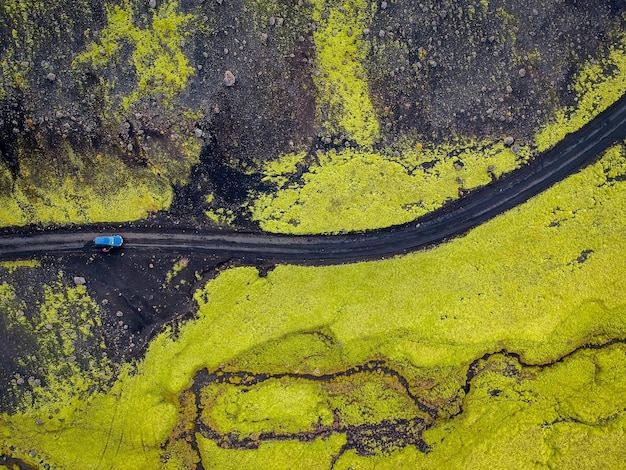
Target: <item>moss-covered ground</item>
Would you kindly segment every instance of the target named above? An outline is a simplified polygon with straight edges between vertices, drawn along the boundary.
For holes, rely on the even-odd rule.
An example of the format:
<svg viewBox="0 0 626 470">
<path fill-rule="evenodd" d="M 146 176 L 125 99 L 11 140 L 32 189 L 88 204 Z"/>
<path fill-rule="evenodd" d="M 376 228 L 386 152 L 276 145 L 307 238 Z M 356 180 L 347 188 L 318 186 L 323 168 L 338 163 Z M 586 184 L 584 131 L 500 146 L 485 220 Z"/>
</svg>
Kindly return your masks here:
<svg viewBox="0 0 626 470">
<path fill-rule="evenodd" d="M 0 414 L 0 458 L 44 468 L 87 469 L 106 468 L 364 468 L 619 468 L 626 456 L 625 427 L 626 284 L 623 276 L 626 248 L 626 142 L 609 149 L 597 162 L 521 206 L 435 249 L 386 260 L 330 267 L 278 266 L 263 274 L 253 267 L 229 267 L 195 290 L 196 317 L 153 336 L 143 357 L 116 369 L 108 358 L 101 332 L 100 307 L 89 284 L 75 283 L 61 272 L 52 283 L 33 287 L 35 302 L 19 297 L 21 274 L 42 266 L 30 260 L 0 265 L 0 323 L 6 334 L 29 338 L 38 352 L 34 355 L 15 350 L 16 366 L 40 371 L 32 376 L 14 374 L 6 386 L 17 406 Z M 614 101 L 625 89 L 624 39 L 577 77 L 578 105 L 563 111 L 533 144 L 513 150 L 498 142 L 460 140 L 439 148 L 422 139 L 405 138 L 382 150 L 373 146 L 380 132 L 360 63 L 369 49 L 359 36 L 377 13 L 361 1 L 343 5 L 313 2 L 317 28 L 311 33 L 319 54 L 314 84 L 322 98 L 315 108 L 329 138 L 351 143 L 346 147 L 317 154 L 317 164 L 306 169 L 304 154 L 293 153 L 265 166 L 265 177 L 281 191 L 258 196 L 252 212 L 266 230 L 305 233 L 356 230 L 401 223 L 485 183 L 525 161 L 534 149 L 547 148 Z M 130 219 L 170 205 L 172 180 L 183 181 L 190 162 L 173 161 L 160 151 L 138 170 L 119 165 L 119 155 L 75 158 L 70 150 L 59 158 L 74 178 L 45 173 L 32 154 L 24 156 L 17 179 L 8 165 L 0 170 L 1 181 L 17 196 L 1 206 L 0 221 L 10 225 L 44 221 L 68 222 Z M 152 20 L 137 22 L 126 2 L 106 13 L 106 27 L 78 62 L 102 71 L 111 64 L 98 61 L 123 49 L 136 63 L 138 92 L 117 95 L 127 108 L 160 94 L 172 100 L 157 82 L 179 91 L 192 76 L 174 38 L 186 19 L 171 2 L 159 6 Z M 159 283 L 178 289 L 189 261 L 171 262 Z M 152 48 L 158 43 L 169 60 L 161 64 Z M 210 215 L 221 222 L 232 217 L 225 209 Z M 8 2 L 12 12 L 23 15 L 22 2 Z M 486 13 L 491 2 L 480 2 Z"/>
<path fill-rule="evenodd" d="M 201 370 L 234 376 L 208 394 L 199 390 L 197 429 L 189 433 L 204 460 L 228 458 L 260 464 L 272 452 L 279 466 L 278 449 L 291 446 L 306 461 L 323 461 L 336 452 L 337 463 L 355 461 L 366 467 L 380 460 L 392 466 L 399 460 L 433 466 L 447 459 L 475 458 L 478 465 L 491 465 L 512 455 L 500 451 L 500 422 L 519 435 L 517 461 L 521 465 L 533 463 L 537 444 L 572 448 L 591 431 L 571 420 L 593 421 L 597 430 L 589 435 L 600 442 L 618 438 L 623 407 L 613 388 L 619 386 L 620 343 L 610 344 L 626 337 L 626 301 L 621 273 L 624 263 L 624 145 L 617 145 L 598 162 L 523 205 L 487 223 L 462 238 L 432 250 L 384 261 L 320 268 L 281 265 L 262 278 L 254 268 L 230 268 L 197 292 L 198 318 L 183 325 L 175 337 L 163 333 L 152 341 L 144 360 L 123 373 L 107 394 L 94 394 L 86 404 L 61 393 L 58 406 L 68 417 L 64 427 L 46 431 L 37 422 L 47 417 L 47 404 L 36 401 L 27 411 L 2 417 L 4 452 L 24 458 L 35 448 L 37 458 L 56 466 L 94 468 L 103 461 L 128 468 L 179 467 L 181 455 L 168 447 L 167 462 L 160 465 L 162 446 L 182 418 L 179 396 L 202 382 L 196 375 Z M 404 441 L 406 418 L 413 416 L 430 429 L 415 437 L 432 450 L 424 455 Z M 366 369 L 369 381 L 345 372 L 373 360 L 381 361 L 379 368 Z M 586 459 L 618 459 L 620 444 L 609 454 L 594 450 Z M 590 401 L 584 385 L 594 379 L 602 400 Z M 490 433 L 479 436 L 473 429 L 476 418 Z M 266 374 L 249 382 L 232 373 Z M 545 455 L 546 461 L 569 457 L 558 453 Z M 504 404 L 498 413 L 489 411 L 497 403 Z M 358 428 L 367 423 L 369 434 Z"/>
<path fill-rule="evenodd" d="M 304 158 L 304 154 L 286 154 L 281 161 L 266 164 L 264 170 L 265 180 L 276 184 L 278 190 L 259 194 L 250 205 L 251 216 L 266 231 L 298 234 L 342 232 L 390 226 L 407 222 L 462 196 L 470 190 L 483 185 L 527 162 L 534 152 L 549 148 L 569 133 L 575 131 L 619 98 L 626 90 L 626 36 L 622 35 L 602 58 L 589 61 L 576 78 L 572 88 L 576 93 L 577 101 L 574 106 L 562 110 L 536 135 L 534 144 L 505 147 L 503 140 L 470 142 L 465 139 L 453 139 L 447 144 L 433 146 L 414 138 L 403 138 L 384 150 L 375 152 L 362 147 L 319 153 L 316 164 L 310 165 L 299 179 L 293 178 L 302 169 L 293 163 Z M 352 98 L 335 93 L 332 100 L 342 100 L 346 108 L 352 107 Z M 361 117 L 361 128 L 366 129 L 370 118 Z M 335 56 L 342 57 L 341 48 L 335 45 Z M 345 37 L 345 30 L 332 37 Z M 332 44 L 327 44 L 324 51 L 332 48 Z"/>
<path fill-rule="evenodd" d="M 58 224 L 129 221 L 145 218 L 148 214 L 167 209 L 171 204 L 173 196 L 173 189 L 168 178 L 160 173 L 164 171 L 156 167 L 129 169 L 117 156 L 96 154 L 89 160 L 66 161 L 67 166 L 72 167 L 73 175 L 65 177 L 48 172 L 46 168 L 38 168 L 36 161 L 23 161 L 20 175 L 13 181 L 11 191 L 0 195 L 0 226 L 17 226 L 35 223 L 50 224 Z M 0 171 L 9 171 L 0 164 Z"/>
<path fill-rule="evenodd" d="M 12 36 L 3 38 L 4 49 L 0 55 L 0 75 L 6 100 L 0 104 L 5 114 L 2 124 L 12 121 L 10 133 L 3 133 L 0 163 L 0 227 L 34 224 L 63 224 L 138 220 L 171 207 L 175 185 L 185 184 L 200 156 L 201 140 L 193 134 L 193 127 L 202 114 L 196 107 L 186 107 L 173 111 L 175 101 L 186 88 L 194 71 L 181 47 L 191 33 L 203 34 L 207 28 L 197 22 L 197 15 L 181 12 L 177 1 L 163 2 L 146 13 L 132 1 L 99 5 L 82 2 L 73 5 L 80 13 L 71 18 L 64 2 L 8 2 L 0 5 L 0 27 L 14 31 Z M 143 106 L 148 100 L 159 120 L 148 120 Z M 37 106 L 23 104 L 25 100 L 34 98 L 39 92 L 44 94 Z M 99 25 L 101 15 L 106 23 Z"/>
</svg>

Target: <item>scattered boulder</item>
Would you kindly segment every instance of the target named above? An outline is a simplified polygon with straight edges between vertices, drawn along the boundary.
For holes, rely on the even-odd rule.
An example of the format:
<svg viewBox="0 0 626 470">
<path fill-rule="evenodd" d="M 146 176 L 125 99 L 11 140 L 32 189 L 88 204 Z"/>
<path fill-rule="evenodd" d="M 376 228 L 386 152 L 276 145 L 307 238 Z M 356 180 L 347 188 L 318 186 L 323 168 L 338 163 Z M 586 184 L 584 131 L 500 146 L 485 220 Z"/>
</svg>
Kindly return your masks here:
<svg viewBox="0 0 626 470">
<path fill-rule="evenodd" d="M 85 285 L 86 283 L 86 281 L 84 277 L 76 276 L 73 279 L 74 284 L 78 286 L 79 285 Z"/>
<path fill-rule="evenodd" d="M 506 136 L 504 139 L 504 144 L 506 147 L 510 147 L 514 144 L 515 140 L 512 136 Z"/>
<path fill-rule="evenodd" d="M 233 73 L 229 70 L 227 70 L 224 75 L 223 84 L 228 87 L 231 87 L 235 85 L 236 79 Z"/>
</svg>

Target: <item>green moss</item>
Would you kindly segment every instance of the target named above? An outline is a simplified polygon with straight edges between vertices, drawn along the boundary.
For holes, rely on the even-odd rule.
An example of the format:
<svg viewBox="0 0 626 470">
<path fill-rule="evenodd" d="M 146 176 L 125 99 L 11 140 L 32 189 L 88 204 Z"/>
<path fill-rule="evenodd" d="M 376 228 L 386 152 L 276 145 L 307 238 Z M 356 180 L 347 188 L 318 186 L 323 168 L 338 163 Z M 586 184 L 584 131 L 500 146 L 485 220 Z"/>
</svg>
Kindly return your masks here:
<svg viewBox="0 0 626 470">
<path fill-rule="evenodd" d="M 280 434 L 290 434 L 302 431 L 310 431 L 315 425 L 328 426 L 333 423 L 333 416 L 323 392 L 323 388 L 321 384 L 283 380 L 269 380 L 256 386 L 248 387 L 223 386 L 213 387 L 206 387 L 203 391 L 204 410 L 202 416 L 203 421 L 222 434 L 235 431 L 243 437 L 265 432 L 274 432 Z"/>
<path fill-rule="evenodd" d="M 24 158 L 17 178 L 11 193 L 0 195 L 0 226 L 25 225 L 31 223 L 75 223 L 135 220 L 146 217 L 149 213 L 168 208 L 173 198 L 173 190 L 166 175 L 155 174 L 158 168 L 130 169 L 120 160 L 114 156 L 88 155 L 78 160 L 81 164 L 71 164 L 71 152 L 68 152 L 67 165 L 73 167 L 72 176 L 59 176 L 49 172 L 34 161 Z"/>
<path fill-rule="evenodd" d="M 535 138 L 536 145 L 540 151 L 549 148 L 562 139 L 566 134 L 576 131 L 617 100 L 626 92 L 626 34 L 620 33 L 609 50 L 605 57 L 599 60 L 590 60 L 578 74 L 573 87 L 578 96 L 576 105 L 571 109 L 564 109 L 558 112 L 551 123 L 544 128 Z"/>
<path fill-rule="evenodd" d="M 277 470 L 299 468 L 304 468 L 312 470 L 318 469 L 323 470 L 331 467 L 332 455 L 337 454 L 345 443 L 345 438 L 341 436 L 332 436 L 326 439 L 318 439 L 310 443 L 305 443 L 294 441 L 275 442 L 262 444 L 258 449 L 250 450 L 244 450 L 224 449 L 219 447 L 212 441 L 198 435 L 198 443 L 202 457 L 202 464 L 205 469 L 213 469 L 236 468 L 243 470 L 249 469 L 270 468 Z"/>
<path fill-rule="evenodd" d="M 207 195 L 205 200 L 209 205 L 209 209 L 205 211 L 205 215 L 209 220 L 215 224 L 220 225 L 230 225 L 234 221 L 235 217 L 234 211 L 230 209 L 226 209 L 222 207 L 216 207 L 216 203 L 215 198 L 213 194 Z"/>
<path fill-rule="evenodd" d="M 320 26 L 312 32 L 317 52 L 317 72 L 313 77 L 318 90 L 319 101 L 317 121 L 325 133 L 332 136 L 343 134 L 349 139 L 364 147 L 371 147 L 379 136 L 379 124 L 371 101 L 362 63 L 367 54 L 367 44 L 360 39 L 363 31 L 375 11 L 375 4 L 362 0 L 340 3 L 322 0 L 314 0 L 313 20 Z M 327 18 L 321 18 L 324 12 L 328 13 Z"/>
<path fill-rule="evenodd" d="M 309 376 L 294 376 L 266 379 L 252 386 L 237 384 L 236 376 L 230 383 L 214 384 L 205 387 L 202 391 L 202 421 L 221 435 L 235 433 L 242 439 L 263 435 L 274 435 L 283 436 L 296 433 L 305 433 L 339 426 L 340 428 L 379 424 L 385 421 L 409 420 L 424 416 L 395 377 L 378 370 L 336 376 L 322 381 L 313 379 Z M 316 369 L 312 375 L 319 376 L 320 369 Z"/>
<path fill-rule="evenodd" d="M 20 357 L 17 361 L 31 370 L 39 371 L 39 377 L 32 377 L 28 384 L 13 383 L 17 393 L 21 398 L 21 407 L 26 408 L 35 404 L 35 408 L 49 408 L 68 397 L 86 398 L 87 393 L 91 393 L 96 385 L 103 385 L 111 376 L 111 367 L 107 359 L 102 359 L 103 338 L 96 338 L 93 332 L 101 325 L 98 307 L 89 296 L 83 286 L 69 287 L 60 281 L 53 286 L 43 286 L 43 301 L 37 306 L 36 313 L 29 319 L 23 314 L 28 305 L 14 305 L 4 313 L 12 324 L 18 326 L 23 336 L 33 338 L 38 346 L 37 356 Z"/>
<path fill-rule="evenodd" d="M 76 64 L 85 63 L 95 68 L 116 67 L 121 65 L 121 51 L 126 44 L 130 45 L 133 51 L 129 60 L 135 71 L 137 89 L 121 100 L 122 110 L 127 110 L 132 103 L 147 95 L 158 95 L 163 97 L 166 104 L 172 105 L 174 99 L 180 91 L 184 89 L 190 76 L 194 73 L 181 49 L 181 43 L 185 37 L 185 31 L 193 20 L 193 16 L 178 13 L 178 2 L 173 1 L 161 3 L 151 16 L 151 28 L 142 28 L 137 26 L 131 4 L 127 1 L 121 6 L 116 5 L 108 8 L 107 25 L 100 33 L 99 41 L 89 45 L 86 51 L 75 57 Z"/>
<path fill-rule="evenodd" d="M 300 184 L 288 184 L 289 178 L 295 174 L 299 154 L 287 155 L 265 169 L 265 179 L 277 184 L 279 189 L 273 193 L 262 193 L 257 196 L 250 209 L 252 219 L 258 221 L 264 230 L 272 232 L 306 234 L 351 231 L 385 227 L 410 221 L 441 206 L 446 202 L 457 198 L 466 191 L 489 183 L 491 179 L 513 170 L 530 158 L 532 149 L 523 146 L 517 155 L 501 143 L 457 141 L 434 148 L 411 139 L 395 143 L 396 151 L 393 156 L 352 149 L 320 155 L 319 166 L 311 166 L 304 175 Z M 573 87 L 579 96 L 576 108 L 558 112 L 553 121 L 536 135 L 537 150 L 545 150 L 586 123 L 626 92 L 626 36 L 621 34 L 602 60 L 588 64 L 579 75 Z"/>
<path fill-rule="evenodd" d="M 424 403 L 457 405 L 464 395 L 460 388 L 436 383 L 443 375 L 453 383 L 464 383 L 469 364 L 486 353 L 507 349 L 518 354 L 525 363 L 543 363 L 560 358 L 580 345 L 598 343 L 626 336 L 626 292 L 623 287 L 624 243 L 626 195 L 621 178 L 606 178 L 606 161 L 624 159 L 625 146 L 617 146 L 597 163 L 576 174 L 527 203 L 436 249 L 383 261 L 331 267 L 279 266 L 262 279 L 254 268 L 228 269 L 197 292 L 198 318 L 181 326 L 175 337 L 166 333 L 155 337 L 135 371 L 125 370 L 109 393 L 92 396 L 88 405 L 66 398 L 68 404 L 62 407 L 68 417 L 64 427 L 53 434 L 42 433 L 30 411 L 0 418 L 5 445 L 15 445 L 14 455 L 22 455 L 34 447 L 51 465 L 87 468 L 103 461 L 127 468 L 159 468 L 161 448 L 178 422 L 179 395 L 189 388 L 194 374 L 205 367 L 213 371 L 229 362 L 235 367 L 239 358 L 253 364 L 252 351 L 279 347 L 280 341 L 305 332 L 317 332 L 330 339 L 328 357 L 315 360 L 321 374 L 338 372 L 378 357 L 404 373 L 414 392 Z M 295 445 L 310 461 L 326 461 L 331 450 L 322 444 L 283 442 L 262 444 L 258 451 L 225 451 L 200 438 L 205 463 L 218 458 L 242 459 L 247 466 L 285 457 L 285 446 Z M 265 367 L 275 373 L 300 367 L 308 354 L 304 345 L 288 358 L 292 365 L 282 364 L 276 359 Z M 501 414 L 478 411 L 486 429 L 497 430 L 498 419 L 506 417 L 507 408 Z M 338 399 L 337 405 L 348 419 L 357 420 L 361 412 Z M 603 392 L 604 412 L 613 406 L 618 415 L 624 407 Z M 378 393 L 364 388 L 354 396 L 366 401 Z M 407 450 L 400 455 L 422 460 L 430 458 Z M 503 435 L 491 433 L 488 445 L 496 446 Z M 433 445 L 445 429 L 427 435 Z M 565 381 L 580 376 L 579 372 L 561 374 Z M 260 404 L 271 403 L 266 395 Z"/>
<path fill-rule="evenodd" d="M 172 280 L 186 268 L 189 262 L 189 258 L 183 258 L 175 262 L 171 270 L 167 272 L 166 277 L 166 284 L 171 284 Z"/>
<path fill-rule="evenodd" d="M 16 270 L 22 268 L 33 268 L 40 267 L 41 264 L 39 260 L 18 260 L 14 261 L 6 261 L 0 262 L 0 268 L 4 268 L 11 274 Z"/>
<path fill-rule="evenodd" d="M 389 456 L 363 458 L 352 452 L 347 452 L 338 461 L 336 467 L 340 469 L 400 468 L 408 465 L 426 469 L 473 467 L 478 468 L 491 467 L 513 469 L 540 468 L 592 468 L 620 466 L 626 453 L 624 405 L 625 387 L 623 357 L 626 349 L 622 343 L 599 351 L 589 350 L 580 352 L 548 368 L 521 367 L 516 360 L 496 355 L 479 364 L 478 371 L 472 380 L 470 392 L 464 401 L 462 414 L 437 426 L 424 434 L 432 449 L 428 454 L 421 454 L 411 447 Z"/>
<path fill-rule="evenodd" d="M 258 220 L 265 231 L 303 234 L 312 233 L 350 231 L 389 226 L 410 221 L 441 206 L 445 202 L 459 197 L 460 192 L 488 184 L 491 179 L 514 169 L 529 156 L 530 149 L 523 147 L 517 155 L 500 143 L 459 143 L 426 148 L 421 144 L 407 142 L 400 144 L 404 149 L 400 156 L 390 156 L 347 149 L 339 153 L 332 151 L 320 156 L 320 165 L 312 167 L 303 177 L 303 185 L 290 185 L 274 194 L 268 193 L 259 195 L 251 209 L 253 220 Z M 300 155 L 288 155 L 265 170 L 265 179 L 283 186 L 295 169 L 293 162 L 299 161 Z"/>
</svg>

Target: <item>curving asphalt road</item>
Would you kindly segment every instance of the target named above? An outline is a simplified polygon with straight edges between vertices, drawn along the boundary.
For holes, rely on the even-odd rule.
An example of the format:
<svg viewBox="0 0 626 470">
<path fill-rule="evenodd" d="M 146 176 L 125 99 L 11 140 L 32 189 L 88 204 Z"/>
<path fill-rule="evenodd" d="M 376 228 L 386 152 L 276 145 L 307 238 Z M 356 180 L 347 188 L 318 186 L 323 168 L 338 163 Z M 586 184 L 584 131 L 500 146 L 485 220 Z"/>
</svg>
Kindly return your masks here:
<svg viewBox="0 0 626 470">
<path fill-rule="evenodd" d="M 585 166 L 613 144 L 626 138 L 626 94 L 581 130 L 568 135 L 553 148 L 541 154 L 526 166 L 502 177 L 488 186 L 475 190 L 468 195 L 412 222 L 384 229 L 352 234 L 303 236 L 293 235 L 276 235 L 222 231 L 199 231 L 191 229 L 169 230 L 123 229 L 120 233 L 125 239 L 123 251 L 136 251 L 224 255 L 247 260 L 271 260 L 276 262 L 329 264 L 385 257 L 429 247 L 464 233 L 470 229 L 522 203 Z M 85 254 L 93 251 L 88 242 L 100 233 L 74 227 L 72 231 L 62 230 L 16 234 L 0 237 L 0 259 L 13 259 L 21 257 L 65 253 Z"/>
</svg>

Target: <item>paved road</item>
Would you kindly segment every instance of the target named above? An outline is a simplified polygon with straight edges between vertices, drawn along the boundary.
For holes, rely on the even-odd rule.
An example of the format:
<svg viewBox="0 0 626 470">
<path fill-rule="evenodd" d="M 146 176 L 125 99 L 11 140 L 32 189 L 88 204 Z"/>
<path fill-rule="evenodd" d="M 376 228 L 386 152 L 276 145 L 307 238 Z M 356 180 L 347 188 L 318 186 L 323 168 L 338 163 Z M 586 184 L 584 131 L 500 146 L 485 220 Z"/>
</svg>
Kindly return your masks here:
<svg viewBox="0 0 626 470">
<path fill-rule="evenodd" d="M 524 202 L 583 167 L 613 144 L 626 139 L 626 94 L 582 129 L 569 135 L 556 146 L 540 155 L 528 165 L 505 176 L 485 187 L 475 190 L 467 196 L 410 223 L 379 230 L 341 235 L 292 236 L 220 231 L 169 230 L 123 229 L 119 233 L 125 238 L 124 251 L 136 251 L 227 255 L 236 258 L 290 262 L 336 263 L 390 256 L 432 246 L 464 233 L 470 229 Z M 33 232 L 0 237 L 0 260 L 45 254 L 70 253 L 83 254 L 94 250 L 85 243 L 101 233 L 75 228 L 70 232 L 66 230 Z"/>
</svg>

